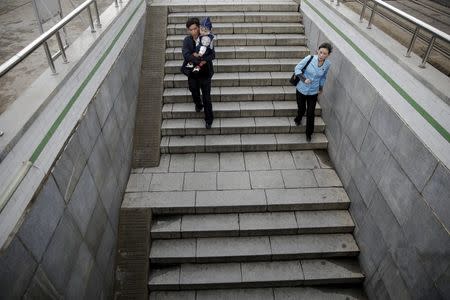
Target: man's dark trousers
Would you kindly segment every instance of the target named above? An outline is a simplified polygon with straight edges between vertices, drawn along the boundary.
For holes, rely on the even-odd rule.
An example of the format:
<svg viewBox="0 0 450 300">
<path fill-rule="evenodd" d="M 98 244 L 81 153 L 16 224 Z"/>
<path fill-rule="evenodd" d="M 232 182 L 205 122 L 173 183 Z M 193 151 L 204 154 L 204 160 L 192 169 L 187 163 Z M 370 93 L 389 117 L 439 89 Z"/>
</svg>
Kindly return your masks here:
<svg viewBox="0 0 450 300">
<path fill-rule="evenodd" d="M 193 100 L 197 108 L 204 107 L 205 121 L 208 124 L 212 124 L 214 118 L 213 115 L 211 99 L 211 78 L 207 77 L 202 77 L 196 78 L 189 75 L 188 80 L 189 89 L 192 94 Z M 200 89 L 202 94 L 202 99 L 200 93 Z"/>
</svg>

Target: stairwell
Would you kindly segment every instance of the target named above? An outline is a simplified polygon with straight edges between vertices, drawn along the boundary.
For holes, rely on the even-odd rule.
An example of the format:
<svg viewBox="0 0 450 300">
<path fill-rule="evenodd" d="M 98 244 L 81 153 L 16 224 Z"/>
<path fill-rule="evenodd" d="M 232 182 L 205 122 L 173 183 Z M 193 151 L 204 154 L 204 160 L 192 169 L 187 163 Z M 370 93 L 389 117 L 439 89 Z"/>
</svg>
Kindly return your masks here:
<svg viewBox="0 0 450 300">
<path fill-rule="evenodd" d="M 243 2 L 205 5 L 207 12 L 169 13 L 162 115 L 161 162 L 159 168 L 133 169 L 123 203 L 143 203 L 152 210 L 149 282 L 150 299 L 365 299 L 361 284 L 364 279 L 357 261 L 359 249 L 353 237 L 354 224 L 348 211 L 349 199 L 326 154 L 327 143 L 320 106 L 316 108 L 315 133 L 310 143 L 306 142 L 304 123 L 296 127 L 293 119 L 296 113 L 295 90 L 287 81 L 299 59 L 308 54 L 297 4 L 292 0 Z M 195 112 L 185 76 L 178 72 L 182 63 L 181 44 L 186 33 L 185 22 L 189 16 L 210 16 L 213 23 L 216 56 L 212 95 L 215 118 L 212 129 L 205 129 L 202 112 Z"/>
</svg>

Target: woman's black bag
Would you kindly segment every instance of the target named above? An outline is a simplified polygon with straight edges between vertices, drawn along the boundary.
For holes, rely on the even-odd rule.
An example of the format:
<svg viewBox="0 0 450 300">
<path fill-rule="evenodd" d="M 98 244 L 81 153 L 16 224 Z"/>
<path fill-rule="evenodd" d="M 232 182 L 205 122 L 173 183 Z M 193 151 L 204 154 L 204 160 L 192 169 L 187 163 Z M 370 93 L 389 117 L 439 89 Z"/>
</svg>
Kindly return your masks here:
<svg viewBox="0 0 450 300">
<path fill-rule="evenodd" d="M 298 82 L 299 84 L 300 79 L 296 74 L 295 76 L 295 72 L 294 72 L 291 77 L 289 81 L 293 86 L 297 86 Z M 303 75 L 307 67 L 311 61 L 313 57 L 313 55 L 311 55 L 308 61 L 305 65 L 301 70 L 301 71 Z"/>
</svg>

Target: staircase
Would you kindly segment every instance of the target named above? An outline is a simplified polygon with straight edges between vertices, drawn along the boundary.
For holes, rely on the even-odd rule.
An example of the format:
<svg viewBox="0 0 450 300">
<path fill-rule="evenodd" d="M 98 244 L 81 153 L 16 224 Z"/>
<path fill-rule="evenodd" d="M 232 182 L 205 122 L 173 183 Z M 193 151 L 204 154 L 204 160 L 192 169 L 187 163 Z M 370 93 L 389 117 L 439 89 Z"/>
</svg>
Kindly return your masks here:
<svg viewBox="0 0 450 300">
<path fill-rule="evenodd" d="M 320 105 L 316 109 L 315 133 L 310 143 L 305 141 L 305 124 L 296 127 L 293 119 L 296 114 L 295 89 L 289 85 L 288 79 L 299 60 L 310 52 L 305 46 L 304 30 L 296 3 L 288 0 L 274 1 L 252 1 L 253 4 L 206 5 L 206 13 L 169 13 L 162 116 L 161 164 L 158 168 L 132 170 L 124 203 L 144 203 L 154 211 L 151 231 L 150 272 L 148 284 L 151 299 L 365 299 L 361 284 L 364 279 L 357 261 L 359 249 L 353 237 L 354 224 L 347 210 L 350 203 L 339 179 L 329 163 L 326 152 L 327 145 Z M 182 63 L 181 46 L 186 33 L 185 22 L 189 16 L 210 16 L 216 37 L 215 46 L 217 59 L 214 63 L 216 73 L 212 80 L 212 97 L 215 119 L 211 130 L 204 129 L 203 112 L 195 112 L 185 76 L 178 72 Z"/>
</svg>

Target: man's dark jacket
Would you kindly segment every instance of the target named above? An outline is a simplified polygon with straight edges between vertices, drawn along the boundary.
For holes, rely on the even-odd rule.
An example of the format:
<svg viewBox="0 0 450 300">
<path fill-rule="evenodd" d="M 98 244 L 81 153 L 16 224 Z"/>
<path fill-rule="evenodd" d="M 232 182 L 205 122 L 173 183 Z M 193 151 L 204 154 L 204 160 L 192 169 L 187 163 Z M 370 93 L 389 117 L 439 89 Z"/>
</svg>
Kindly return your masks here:
<svg viewBox="0 0 450 300">
<path fill-rule="evenodd" d="M 188 62 L 190 62 L 194 64 L 195 65 L 199 64 L 202 59 L 208 63 L 203 67 L 207 66 L 208 73 L 207 73 L 209 78 L 213 78 L 212 77 L 214 73 L 213 63 L 212 62 L 215 58 L 215 50 L 211 48 L 211 51 L 206 51 L 210 53 L 204 55 L 202 58 L 196 57 L 192 55 L 195 51 L 195 42 L 191 35 L 187 35 L 189 36 L 186 36 L 183 42 L 182 55 L 183 53 L 184 61 L 182 67 L 183 68 L 185 67 Z"/>
</svg>

